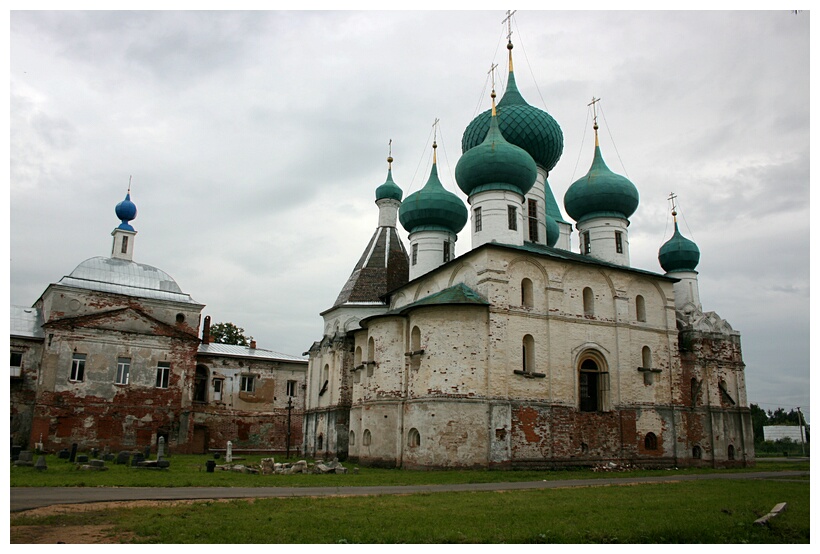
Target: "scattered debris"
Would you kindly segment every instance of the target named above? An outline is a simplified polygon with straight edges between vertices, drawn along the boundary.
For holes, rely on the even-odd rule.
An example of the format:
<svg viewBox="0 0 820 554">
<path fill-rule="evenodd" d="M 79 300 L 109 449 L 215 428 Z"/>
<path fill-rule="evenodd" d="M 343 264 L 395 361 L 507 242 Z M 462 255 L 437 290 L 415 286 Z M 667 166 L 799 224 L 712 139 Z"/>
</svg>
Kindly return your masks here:
<svg viewBox="0 0 820 554">
<path fill-rule="evenodd" d="M 770 519 L 775 517 L 787 509 L 788 504 L 786 502 L 782 502 L 775 505 L 769 513 L 758 519 L 754 522 L 756 525 L 767 526 Z"/>
</svg>

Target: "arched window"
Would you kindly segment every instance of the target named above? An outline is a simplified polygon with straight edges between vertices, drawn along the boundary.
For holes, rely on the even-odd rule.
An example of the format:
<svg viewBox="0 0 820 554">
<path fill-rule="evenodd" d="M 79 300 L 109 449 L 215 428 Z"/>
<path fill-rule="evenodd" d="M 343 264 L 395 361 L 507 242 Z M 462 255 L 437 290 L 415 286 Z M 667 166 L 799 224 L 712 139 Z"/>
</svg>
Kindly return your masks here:
<svg viewBox="0 0 820 554">
<path fill-rule="evenodd" d="M 412 448 L 420 446 L 420 432 L 415 428 L 411 428 L 408 434 L 408 441 L 407 443 L 408 447 Z"/>
<path fill-rule="evenodd" d="M 608 403 L 609 383 L 609 374 L 606 370 L 604 360 L 596 352 L 589 352 L 581 358 L 579 366 L 579 410 L 587 412 L 604 411 Z"/>
<path fill-rule="evenodd" d="M 521 283 L 521 305 L 526 308 L 533 308 L 533 284 L 531 280 L 527 278 L 524 278 Z"/>
<path fill-rule="evenodd" d="M 363 436 L 362 443 L 365 446 L 370 446 L 372 438 L 371 433 L 369 429 L 367 429 L 363 432 Z"/>
<path fill-rule="evenodd" d="M 374 365 L 375 359 L 375 341 L 373 337 L 370 337 L 368 341 L 367 362 L 367 373 L 368 377 L 373 375 Z"/>
<path fill-rule="evenodd" d="M 728 448 L 727 453 L 729 461 L 730 460 L 734 460 L 735 458 L 735 449 L 733 445 L 729 445 Z"/>
<path fill-rule="evenodd" d="M 702 455 L 702 451 L 700 446 L 696 445 L 692 447 L 692 458 L 695 459 L 701 459 Z"/>
<path fill-rule="evenodd" d="M 359 346 L 357 346 L 354 353 L 354 367 L 359 367 L 362 363 L 362 348 Z"/>
<path fill-rule="evenodd" d="M 350 431 L 349 434 L 349 446 L 355 446 L 355 435 L 354 431 Z"/>
<path fill-rule="evenodd" d="M 658 448 L 657 436 L 653 432 L 648 432 L 645 437 L 644 446 L 646 450 L 657 450 Z"/>
<path fill-rule="evenodd" d="M 198 365 L 196 367 L 194 386 L 194 391 L 193 402 L 207 402 L 207 393 L 209 372 L 206 366 Z"/>
<path fill-rule="evenodd" d="M 323 436 L 321 433 L 317 438 L 317 451 L 322 451 L 323 449 Z"/>
<path fill-rule="evenodd" d="M 535 351 L 534 340 L 531 335 L 528 334 L 523 337 L 522 346 L 522 370 L 526 373 L 531 373 L 535 371 Z"/>
<path fill-rule="evenodd" d="M 648 369 L 652 367 L 652 358 L 651 349 L 647 346 L 643 346 L 642 351 L 642 368 Z"/>
<path fill-rule="evenodd" d="M 637 295 L 635 300 L 636 308 L 636 314 L 638 322 L 646 322 L 646 309 L 644 297 L 641 295 Z"/>
<path fill-rule="evenodd" d="M 583 289 L 583 298 L 584 316 L 594 316 L 594 297 L 592 289 L 587 287 Z"/>
<path fill-rule="evenodd" d="M 418 352 L 421 350 L 421 345 L 420 330 L 418 326 L 414 326 L 411 331 L 410 342 L 410 346 L 409 350 L 412 354 L 409 359 L 410 369 L 417 370 L 420 368 L 421 356 Z"/>
</svg>

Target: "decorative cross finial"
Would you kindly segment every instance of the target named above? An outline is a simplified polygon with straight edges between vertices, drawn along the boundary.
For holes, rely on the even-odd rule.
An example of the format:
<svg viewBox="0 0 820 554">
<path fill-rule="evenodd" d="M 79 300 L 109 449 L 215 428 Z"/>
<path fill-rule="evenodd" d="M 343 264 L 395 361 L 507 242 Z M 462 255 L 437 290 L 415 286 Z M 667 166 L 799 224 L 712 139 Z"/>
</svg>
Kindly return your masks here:
<svg viewBox="0 0 820 554">
<path fill-rule="evenodd" d="M 392 153 L 392 139 L 389 139 L 389 152 L 387 160 L 389 165 L 389 169 L 392 169 L 392 160 L 393 162 Z"/>
<path fill-rule="evenodd" d="M 671 212 L 676 222 L 676 217 L 677 213 L 676 208 L 676 204 L 675 199 L 676 201 L 677 195 L 673 192 L 671 192 L 668 198 L 668 199 L 671 203 L 672 208 L 672 212 Z"/>
<path fill-rule="evenodd" d="M 432 146 L 433 150 L 433 162 L 434 166 L 437 162 L 436 153 L 437 144 L 436 141 L 438 122 L 439 124 L 439 118 L 435 118 L 433 125 L 434 133 L 434 138 Z"/>
<path fill-rule="evenodd" d="M 511 37 L 512 33 L 511 28 L 511 19 L 513 15 L 518 10 L 512 10 L 514 11 L 507 10 L 506 15 L 507 13 L 507 15 L 503 21 L 502 19 L 502 23 L 506 23 L 508 32 L 507 36 L 508 40 L 508 42 L 511 42 Z"/>
<path fill-rule="evenodd" d="M 129 183 L 127 192 L 130 196 L 130 192 L 132 176 L 130 174 L 129 176 Z"/>
<path fill-rule="evenodd" d="M 601 100 L 600 98 L 596 98 L 593 96 L 591 101 L 588 105 L 588 106 L 592 106 L 593 110 L 593 120 L 594 124 L 593 127 L 596 131 L 598 129 L 597 118 L 597 108 L 596 104 Z"/>
</svg>

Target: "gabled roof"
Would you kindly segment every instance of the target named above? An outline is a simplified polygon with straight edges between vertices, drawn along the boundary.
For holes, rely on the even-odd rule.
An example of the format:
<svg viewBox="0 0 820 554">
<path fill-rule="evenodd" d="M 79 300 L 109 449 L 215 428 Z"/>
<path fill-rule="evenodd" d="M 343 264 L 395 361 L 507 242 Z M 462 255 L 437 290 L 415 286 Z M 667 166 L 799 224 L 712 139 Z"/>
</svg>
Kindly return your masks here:
<svg viewBox="0 0 820 554">
<path fill-rule="evenodd" d="M 333 307 L 349 304 L 382 303 L 380 297 L 406 283 L 408 279 L 409 263 L 408 256 L 395 227 L 383 226 L 377 228 L 350 276 L 336 300 Z"/>
<path fill-rule="evenodd" d="M 52 319 L 44 324 L 44 327 L 53 328 L 78 328 L 101 329 L 148 335 L 160 335 L 190 340 L 197 340 L 196 334 L 162 321 L 148 314 L 137 308 L 128 306 L 105 311 L 73 316 Z M 123 327 L 120 322 L 124 321 L 125 314 L 132 314 L 142 321 L 141 328 L 137 328 L 132 324 Z"/>
<path fill-rule="evenodd" d="M 307 363 L 305 358 L 284 354 L 269 350 L 244 346 L 215 343 L 200 344 L 198 348 L 198 355 L 204 355 L 223 356 L 232 357 L 261 359 Z"/>
<path fill-rule="evenodd" d="M 403 315 L 414 309 L 421 307 L 436 306 L 459 305 L 490 306 L 489 301 L 481 295 L 463 283 L 458 284 L 438 292 L 434 293 L 412 303 L 384 313 L 375 315 L 362 319 L 361 324 L 364 326 L 369 321 L 378 317 L 389 316 Z"/>
</svg>

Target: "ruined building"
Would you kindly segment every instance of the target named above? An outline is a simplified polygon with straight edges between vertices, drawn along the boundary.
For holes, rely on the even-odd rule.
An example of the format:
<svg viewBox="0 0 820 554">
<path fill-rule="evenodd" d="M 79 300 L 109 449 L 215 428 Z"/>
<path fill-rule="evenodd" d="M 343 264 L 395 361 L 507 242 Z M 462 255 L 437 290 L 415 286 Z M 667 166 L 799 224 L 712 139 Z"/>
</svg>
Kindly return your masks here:
<svg viewBox="0 0 820 554">
<path fill-rule="evenodd" d="M 139 449 L 155 444 L 162 435 L 173 451 L 199 453 L 225 448 L 228 440 L 239 450 L 282 451 L 300 445 L 306 364 L 306 360 L 263 349 L 209 343 L 207 328 L 199 339 L 202 305 L 183 292 L 171 276 L 158 268 L 133 261 L 135 230 L 130 223 L 137 215 L 129 193 L 114 209 L 121 223 L 113 232 L 112 256 L 89 258 L 56 283 L 51 284 L 31 308 L 11 307 L 11 428 L 14 444 L 33 445 L 40 442 L 50 452 L 76 443 L 82 448 Z"/>
<path fill-rule="evenodd" d="M 455 169 L 456 182 L 468 200 L 472 247 L 460 256 L 455 253 L 456 236 L 468 222 L 468 210 L 461 199 L 441 185 L 435 159 L 426 186 L 405 199 L 389 168 L 386 182 L 375 190 L 379 216 L 377 229 L 332 308 L 323 312 L 324 336 L 310 348 L 304 421 L 305 454 L 346 459 L 365 465 L 411 468 L 536 468 L 616 462 L 653 466 L 744 466 L 754 464 L 751 418 L 747 402 L 739 334 L 714 313 L 702 311 L 697 281 L 698 247 L 678 231 L 658 252 L 663 274 L 630 267 L 629 219 L 639 206 L 638 187 L 606 166 L 598 141 L 595 117 L 595 144 L 590 171 L 566 190 L 563 205 L 577 232 L 578 251 L 571 251 L 572 225 L 563 219 L 547 178 L 563 152 L 563 134 L 552 116 L 528 104 L 517 88 L 509 43 L 509 78 L 502 99 L 471 122 L 462 137 L 462 155 Z M 396 233 L 397 219 L 409 234 L 409 256 Z"/>
</svg>

